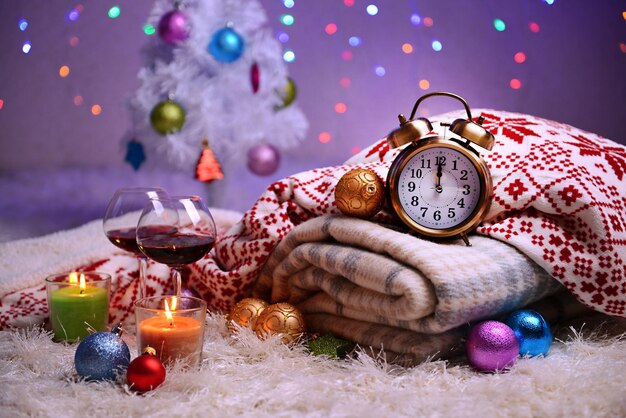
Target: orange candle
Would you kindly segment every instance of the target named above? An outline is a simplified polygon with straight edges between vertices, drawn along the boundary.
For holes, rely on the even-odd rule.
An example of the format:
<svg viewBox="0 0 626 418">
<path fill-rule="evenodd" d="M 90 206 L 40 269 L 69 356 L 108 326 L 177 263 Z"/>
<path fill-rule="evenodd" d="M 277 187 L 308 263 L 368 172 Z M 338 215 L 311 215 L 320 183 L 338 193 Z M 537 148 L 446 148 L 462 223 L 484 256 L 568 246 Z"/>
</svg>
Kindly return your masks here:
<svg viewBox="0 0 626 418">
<path fill-rule="evenodd" d="M 196 310 L 196 317 L 189 315 L 194 313 L 194 309 L 183 309 L 178 311 L 175 309 L 181 298 L 171 296 L 163 298 L 165 310 L 157 311 L 155 315 L 142 320 L 139 316 L 146 317 L 139 312 L 143 300 L 139 301 L 137 306 L 138 324 L 138 348 L 141 352 L 145 347 L 150 346 L 156 350 L 156 356 L 165 364 L 170 364 L 177 359 L 182 359 L 190 365 L 198 364 L 201 358 L 204 335 L 204 325 L 205 305 Z M 154 309 L 149 310 L 155 313 Z"/>
</svg>

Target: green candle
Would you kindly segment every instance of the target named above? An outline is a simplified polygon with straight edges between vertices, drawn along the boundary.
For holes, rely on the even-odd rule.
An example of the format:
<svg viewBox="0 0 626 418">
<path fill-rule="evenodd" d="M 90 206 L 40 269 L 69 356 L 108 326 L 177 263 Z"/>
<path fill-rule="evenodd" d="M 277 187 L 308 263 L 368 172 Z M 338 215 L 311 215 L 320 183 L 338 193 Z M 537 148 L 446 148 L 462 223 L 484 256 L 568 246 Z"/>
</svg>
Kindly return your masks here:
<svg viewBox="0 0 626 418">
<path fill-rule="evenodd" d="M 57 276 L 52 280 L 48 279 L 48 305 L 51 324 L 56 340 L 74 341 L 78 339 L 82 339 L 95 331 L 106 331 L 108 323 L 109 285 L 111 276 L 105 275 L 104 281 L 98 276 L 93 280 L 93 275 L 102 275 L 99 273 L 87 273 L 80 276 L 87 276 L 87 280 L 81 280 L 81 284 L 69 282 L 67 275 Z"/>
</svg>

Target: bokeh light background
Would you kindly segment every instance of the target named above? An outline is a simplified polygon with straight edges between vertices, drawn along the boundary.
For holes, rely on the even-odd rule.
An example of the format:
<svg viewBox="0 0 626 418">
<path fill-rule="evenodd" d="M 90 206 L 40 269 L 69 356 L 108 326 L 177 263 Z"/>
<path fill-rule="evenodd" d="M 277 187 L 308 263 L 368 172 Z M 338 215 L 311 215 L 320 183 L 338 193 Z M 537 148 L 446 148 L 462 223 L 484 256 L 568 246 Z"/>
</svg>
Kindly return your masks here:
<svg viewBox="0 0 626 418">
<path fill-rule="evenodd" d="M 306 141 L 299 148 L 284 153 L 280 169 L 270 177 L 256 177 L 249 173 L 241 174 L 245 195 L 238 194 L 229 207 L 244 211 L 271 181 L 309 168 L 339 164 L 395 127 L 398 113 L 409 113 L 417 97 L 432 91 L 452 91 L 466 98 L 472 108 L 488 108 L 521 112 L 568 123 L 626 144 L 626 1 L 543 0 L 262 0 L 272 29 L 283 46 L 283 57 L 298 88 L 297 102 L 311 122 Z M 130 178 L 137 175 L 124 160 L 123 136 L 131 124 L 125 101 L 138 86 L 136 76 L 143 63 L 140 51 L 154 31 L 144 25 L 152 0 L 83 1 L 49 0 L 42 2 L 18 0 L 0 1 L 0 165 L 2 175 L 16 170 L 107 167 L 118 168 Z M 437 97 L 420 106 L 423 117 L 461 108 L 455 101 Z M 111 191 L 121 185 L 111 183 Z"/>
</svg>

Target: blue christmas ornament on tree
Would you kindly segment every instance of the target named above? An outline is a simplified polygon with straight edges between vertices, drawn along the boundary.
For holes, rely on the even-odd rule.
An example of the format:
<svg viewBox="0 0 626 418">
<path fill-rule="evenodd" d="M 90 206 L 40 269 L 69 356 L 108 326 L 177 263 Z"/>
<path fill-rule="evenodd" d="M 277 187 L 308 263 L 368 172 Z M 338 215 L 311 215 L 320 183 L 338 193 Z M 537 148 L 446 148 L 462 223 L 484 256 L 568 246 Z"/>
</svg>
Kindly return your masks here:
<svg viewBox="0 0 626 418">
<path fill-rule="evenodd" d="M 122 328 L 118 325 L 110 332 L 97 332 L 86 337 L 78 346 L 75 355 L 75 366 L 76 370 L 81 377 L 90 380 L 115 380 L 117 376 L 125 372 L 130 362 L 130 352 L 128 346 L 121 338 Z"/>
<path fill-rule="evenodd" d="M 547 355 L 552 341 L 552 333 L 549 325 L 540 314 L 532 310 L 519 310 L 511 313 L 508 317 L 505 322 L 514 332 L 519 342 L 520 352 L 521 356 L 530 355 L 528 356 Z"/>
<path fill-rule="evenodd" d="M 128 141 L 125 159 L 126 163 L 127 162 L 135 169 L 133 170 L 138 170 L 141 165 L 145 160 L 145 154 L 143 145 L 139 142 L 134 140 Z"/>
<path fill-rule="evenodd" d="M 230 27 L 226 27 L 215 31 L 208 46 L 208 50 L 217 61 L 229 63 L 233 62 L 240 58 L 244 51 L 245 45 L 243 37 Z"/>
</svg>

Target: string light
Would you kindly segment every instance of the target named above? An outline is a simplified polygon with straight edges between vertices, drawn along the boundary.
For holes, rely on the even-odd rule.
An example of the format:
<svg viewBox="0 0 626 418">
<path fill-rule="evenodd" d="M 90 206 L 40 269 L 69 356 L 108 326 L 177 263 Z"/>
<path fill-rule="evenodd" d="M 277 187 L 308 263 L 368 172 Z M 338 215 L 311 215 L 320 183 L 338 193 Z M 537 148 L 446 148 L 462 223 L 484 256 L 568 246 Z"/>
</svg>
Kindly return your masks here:
<svg viewBox="0 0 626 418">
<path fill-rule="evenodd" d="M 346 112 L 347 111 L 347 107 L 345 103 L 341 102 L 339 102 L 335 104 L 334 108 L 336 113 L 342 114 Z"/>
<path fill-rule="evenodd" d="M 328 35 L 332 35 L 336 33 L 337 31 L 337 27 L 334 23 L 330 23 L 326 25 L 325 30 L 325 31 Z"/>
<path fill-rule="evenodd" d="M 354 0 L 344 0 L 344 5 L 348 7 L 350 7 L 354 6 Z"/>
<path fill-rule="evenodd" d="M 154 26 L 150 24 L 147 23 L 143 25 L 143 33 L 149 36 L 155 34 L 156 30 Z"/>
<path fill-rule="evenodd" d="M 425 90 L 429 89 L 430 88 L 430 84 L 428 80 L 424 79 L 423 79 L 419 81 L 419 85 L 420 89 Z"/>
<path fill-rule="evenodd" d="M 63 78 L 67 77 L 70 73 L 70 68 L 66 65 L 64 65 L 59 68 L 59 75 L 62 79 Z"/>
<path fill-rule="evenodd" d="M 22 30 L 22 32 L 26 30 L 28 26 L 28 23 L 26 19 L 22 18 L 23 19 L 19 19 L 18 23 L 18 27 L 21 32 Z"/>
<path fill-rule="evenodd" d="M 120 16 L 121 12 L 121 11 L 120 7 L 116 5 L 110 8 L 107 13 L 109 18 L 114 19 L 115 19 Z"/>
<path fill-rule="evenodd" d="M 281 23 L 282 23 L 287 26 L 289 26 L 293 25 L 295 21 L 294 17 L 290 14 L 283 14 L 280 18 Z"/>
<path fill-rule="evenodd" d="M 340 79 L 340 85 L 345 88 L 348 88 L 351 84 L 351 80 L 348 78 L 346 77 L 344 77 Z"/>
<path fill-rule="evenodd" d="M 544 0 L 545 3 L 549 5 L 555 4 L 554 3 L 554 1 L 556 0 Z"/>
<path fill-rule="evenodd" d="M 529 28 L 531 32 L 536 33 L 540 32 L 540 26 L 535 22 L 530 22 L 529 24 Z"/>
<path fill-rule="evenodd" d="M 437 40 L 433 40 L 431 45 L 433 50 L 437 52 L 441 51 L 443 47 L 442 43 L 441 42 Z"/>
<path fill-rule="evenodd" d="M 318 140 L 322 143 L 328 143 L 332 138 L 331 134 L 328 132 L 321 132 L 318 137 Z"/>
<path fill-rule="evenodd" d="M 79 18 L 80 14 L 78 10 L 76 8 L 72 8 L 67 14 L 67 19 L 71 21 L 75 21 Z"/>
<path fill-rule="evenodd" d="M 370 16 L 374 16 L 379 13 L 377 12 L 379 11 L 377 6 L 373 4 L 371 4 L 366 7 L 366 11 Z"/>
<path fill-rule="evenodd" d="M 4 104 L 4 100 L 0 99 L 0 110 L 3 108 Z"/>
<path fill-rule="evenodd" d="M 79 38 L 76 36 L 71 36 L 69 40 L 69 45 L 73 47 L 76 47 L 79 43 Z"/>
<path fill-rule="evenodd" d="M 411 23 L 415 26 L 418 26 L 421 22 L 421 17 L 417 14 L 412 14 L 410 18 Z"/>
<path fill-rule="evenodd" d="M 514 78 L 510 80 L 510 87 L 515 90 L 520 89 L 522 86 L 521 80 Z"/>
<path fill-rule="evenodd" d="M 83 104 L 83 97 L 79 95 L 76 95 L 73 99 L 73 103 L 77 106 L 79 106 Z"/>
<path fill-rule="evenodd" d="M 354 47 L 361 45 L 362 41 L 360 37 L 356 36 L 351 36 L 348 41 L 349 44 Z"/>
<path fill-rule="evenodd" d="M 495 29 L 500 32 L 504 31 L 506 29 L 506 25 L 504 21 L 500 19 L 495 19 L 493 23 Z"/>
<path fill-rule="evenodd" d="M 404 43 L 402 46 L 402 50 L 405 54 L 409 54 L 413 52 L 413 46 L 409 43 Z"/>
<path fill-rule="evenodd" d="M 623 11 L 622 14 L 623 19 L 626 20 L 626 11 Z"/>
<path fill-rule="evenodd" d="M 296 5 L 295 4 L 294 0 L 284 0 L 283 3 L 286 8 L 292 8 Z"/>
<path fill-rule="evenodd" d="M 360 151 L 361 153 L 361 148 L 358 146 L 353 146 L 351 149 L 352 156 L 353 155 L 355 155 L 359 153 Z"/>
<path fill-rule="evenodd" d="M 622 53 L 626 53 L 626 43 L 621 42 L 620 45 L 620 49 Z"/>
<path fill-rule="evenodd" d="M 28 54 L 30 51 L 32 47 L 31 43 L 28 40 L 24 42 L 22 46 L 22 51 L 24 54 Z"/>
<path fill-rule="evenodd" d="M 93 104 L 95 105 L 92 105 L 91 110 L 92 115 L 97 116 L 101 114 L 102 110 L 101 106 L 97 104 Z"/>
<path fill-rule="evenodd" d="M 425 17 L 423 20 L 423 22 L 424 26 L 428 27 L 432 27 L 434 23 L 433 19 L 430 17 Z"/>
<path fill-rule="evenodd" d="M 291 50 L 288 50 L 284 52 L 283 57 L 284 61 L 287 62 L 292 62 L 294 61 L 296 57 L 295 53 Z"/>
<path fill-rule="evenodd" d="M 348 61 L 352 60 L 353 56 L 352 52 L 346 50 L 341 53 L 341 56 L 344 61 Z"/>
<path fill-rule="evenodd" d="M 277 35 L 278 40 L 283 43 L 285 43 L 289 41 L 289 36 L 287 33 L 283 32 L 279 32 Z"/>
<path fill-rule="evenodd" d="M 380 77 L 383 77 L 386 73 L 386 71 L 384 67 L 380 66 L 376 66 L 374 70 L 375 74 Z"/>
<path fill-rule="evenodd" d="M 517 52 L 514 56 L 514 58 L 515 62 L 520 63 L 520 64 L 526 61 L 526 57 L 525 53 L 521 52 Z"/>
</svg>

